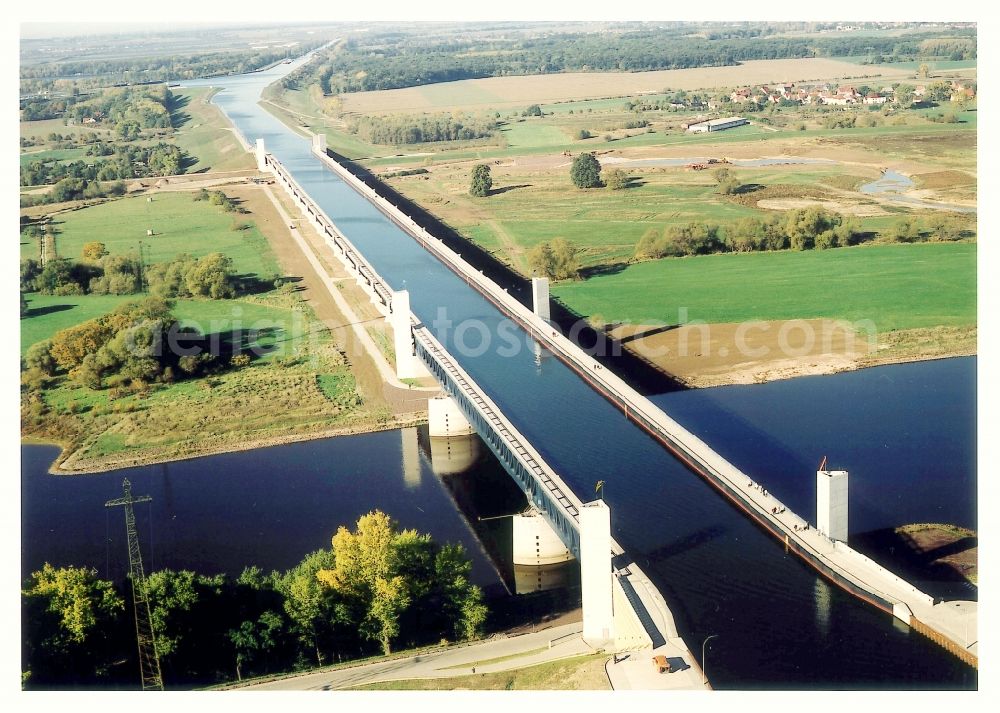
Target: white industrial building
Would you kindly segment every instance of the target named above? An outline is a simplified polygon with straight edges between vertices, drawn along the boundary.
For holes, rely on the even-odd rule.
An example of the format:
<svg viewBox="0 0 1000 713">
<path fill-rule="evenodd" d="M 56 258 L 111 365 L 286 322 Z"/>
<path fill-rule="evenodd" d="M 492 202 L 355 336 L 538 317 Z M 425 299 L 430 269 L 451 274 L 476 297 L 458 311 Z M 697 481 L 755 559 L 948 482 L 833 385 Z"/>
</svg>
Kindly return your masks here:
<svg viewBox="0 0 1000 713">
<path fill-rule="evenodd" d="M 686 128 L 689 133 L 701 133 L 719 131 L 751 123 L 747 119 L 740 117 L 730 117 L 710 120 L 690 125 Z"/>
</svg>

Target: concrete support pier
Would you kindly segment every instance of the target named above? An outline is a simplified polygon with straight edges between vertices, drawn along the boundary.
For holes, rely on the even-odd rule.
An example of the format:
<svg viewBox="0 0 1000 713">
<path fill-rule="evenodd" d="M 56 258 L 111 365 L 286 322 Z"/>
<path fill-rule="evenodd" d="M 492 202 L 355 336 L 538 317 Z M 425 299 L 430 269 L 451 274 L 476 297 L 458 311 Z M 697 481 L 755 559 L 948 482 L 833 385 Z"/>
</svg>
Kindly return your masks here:
<svg viewBox="0 0 1000 713">
<path fill-rule="evenodd" d="M 263 138 L 257 138 L 256 140 L 254 152 L 258 171 L 263 172 L 268 170 L 266 162 L 266 152 L 264 140 Z"/>
<path fill-rule="evenodd" d="M 848 542 L 848 471 L 836 471 L 818 470 L 816 477 L 817 487 L 816 491 L 817 503 L 817 530 L 832 541 Z"/>
<path fill-rule="evenodd" d="M 392 292 L 390 303 L 390 313 L 387 319 L 391 326 L 393 333 L 397 378 L 404 379 L 408 378 L 412 379 L 428 376 L 427 370 L 416 355 L 413 341 L 410 305 L 408 292 L 404 290 Z"/>
<path fill-rule="evenodd" d="M 532 510 L 528 512 L 512 516 L 513 564 L 539 566 L 566 562 L 574 558 L 561 539 L 537 511 Z"/>
<path fill-rule="evenodd" d="M 428 416 L 429 434 L 432 438 L 439 437 L 468 436 L 474 435 L 475 431 L 454 399 L 445 395 L 428 399 Z"/>
<path fill-rule="evenodd" d="M 540 277 L 532 277 L 532 287 L 533 309 L 534 314 L 547 321 L 550 319 L 550 307 L 549 284 L 548 278 Z"/>
<path fill-rule="evenodd" d="M 602 499 L 581 505 L 579 512 L 581 577 L 583 613 L 583 640 L 593 647 L 601 647 L 615 639 L 612 581 L 610 510 Z"/>
<path fill-rule="evenodd" d="M 312 150 L 321 154 L 325 154 L 327 149 L 327 138 L 325 134 L 314 134 L 312 137 Z"/>
</svg>

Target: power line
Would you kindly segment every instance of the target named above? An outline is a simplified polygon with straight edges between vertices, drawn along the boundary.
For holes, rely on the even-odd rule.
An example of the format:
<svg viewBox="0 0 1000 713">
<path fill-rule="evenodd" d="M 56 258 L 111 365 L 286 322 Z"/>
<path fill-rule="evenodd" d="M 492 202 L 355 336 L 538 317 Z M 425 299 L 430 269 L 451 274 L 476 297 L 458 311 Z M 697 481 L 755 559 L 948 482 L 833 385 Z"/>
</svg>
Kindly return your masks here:
<svg viewBox="0 0 1000 713">
<path fill-rule="evenodd" d="M 160 663 L 152 623 L 148 594 L 147 581 L 144 573 L 133 507 L 134 503 L 151 502 L 152 498 L 147 496 L 132 497 L 130 481 L 126 478 L 123 482 L 124 497 L 107 501 L 106 508 L 121 506 L 125 508 L 131 581 L 142 687 L 143 690 L 164 690 Z"/>
</svg>

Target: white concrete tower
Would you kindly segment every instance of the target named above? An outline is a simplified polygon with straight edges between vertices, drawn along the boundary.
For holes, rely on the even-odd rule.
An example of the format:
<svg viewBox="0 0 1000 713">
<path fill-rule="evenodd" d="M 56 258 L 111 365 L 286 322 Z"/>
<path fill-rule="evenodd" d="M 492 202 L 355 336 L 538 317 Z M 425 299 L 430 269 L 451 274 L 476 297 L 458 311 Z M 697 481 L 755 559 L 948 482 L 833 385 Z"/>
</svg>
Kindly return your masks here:
<svg viewBox="0 0 1000 713">
<path fill-rule="evenodd" d="M 550 320 L 549 282 L 548 278 L 540 277 L 532 277 L 532 287 L 533 309 L 535 314 L 545 320 Z"/>
<path fill-rule="evenodd" d="M 415 354 L 414 349 L 408 291 L 393 291 L 390 302 L 391 311 L 387 319 L 391 326 L 393 334 L 397 377 L 401 379 L 410 378 L 418 378 L 427 375 L 427 371 Z"/>
<path fill-rule="evenodd" d="M 265 161 L 265 157 L 266 153 L 264 139 L 262 138 L 256 138 L 255 154 L 257 165 L 257 169 L 262 172 L 268 170 Z"/>
<path fill-rule="evenodd" d="M 610 523 L 610 509 L 601 499 L 582 505 L 579 514 L 580 538 L 580 556 L 583 614 L 583 639 L 589 645 L 599 647 L 614 639 L 615 635 L 612 596 L 611 538 Z"/>
<path fill-rule="evenodd" d="M 817 530 L 830 539 L 848 542 L 848 471 L 838 471 L 818 470 L 817 475 L 817 486 L 816 490 L 817 506 Z"/>
<path fill-rule="evenodd" d="M 314 152 L 324 155 L 326 154 L 327 144 L 327 138 L 325 134 L 314 134 L 312 138 L 312 148 Z"/>
<path fill-rule="evenodd" d="M 476 433 L 455 400 L 448 395 L 441 395 L 428 400 L 428 413 L 429 435 L 435 437 L 468 436 Z"/>
</svg>

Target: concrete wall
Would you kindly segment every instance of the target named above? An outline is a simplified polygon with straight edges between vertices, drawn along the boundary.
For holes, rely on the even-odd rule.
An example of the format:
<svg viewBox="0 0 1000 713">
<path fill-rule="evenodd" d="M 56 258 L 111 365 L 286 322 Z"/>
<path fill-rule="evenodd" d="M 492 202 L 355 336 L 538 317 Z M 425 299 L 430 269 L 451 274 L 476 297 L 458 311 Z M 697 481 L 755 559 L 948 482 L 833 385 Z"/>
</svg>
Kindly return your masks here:
<svg viewBox="0 0 1000 713">
<path fill-rule="evenodd" d="M 848 538 L 848 471 L 821 471 L 816 473 L 817 521 L 817 530 L 831 540 L 847 542 Z"/>
<path fill-rule="evenodd" d="M 565 562 L 574 558 L 561 539 L 552 529 L 539 513 L 532 511 L 526 514 L 512 516 L 513 564 L 518 565 L 528 565 L 539 566 Z"/>
<path fill-rule="evenodd" d="M 618 651 L 637 650 L 652 648 L 652 642 L 646 631 L 628 600 L 617 577 L 614 577 L 612 595 L 614 627 L 614 649 Z M 662 632 L 666 637 L 668 632 Z"/>
<path fill-rule="evenodd" d="M 476 433 L 457 403 L 450 396 L 438 396 L 428 400 L 428 413 L 429 435 L 433 437 L 468 436 Z"/>
<path fill-rule="evenodd" d="M 540 277 L 532 277 L 532 286 L 533 310 L 538 317 L 546 320 L 550 320 L 550 305 L 549 282 L 548 278 Z"/>
</svg>

